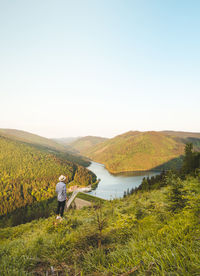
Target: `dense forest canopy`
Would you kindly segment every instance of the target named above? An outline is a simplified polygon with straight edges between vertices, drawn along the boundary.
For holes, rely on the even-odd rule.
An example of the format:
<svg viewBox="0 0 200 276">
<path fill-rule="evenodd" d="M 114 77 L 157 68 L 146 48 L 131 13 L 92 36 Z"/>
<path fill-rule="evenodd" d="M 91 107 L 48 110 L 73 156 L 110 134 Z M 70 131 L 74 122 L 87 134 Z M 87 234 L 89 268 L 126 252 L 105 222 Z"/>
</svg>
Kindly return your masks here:
<svg viewBox="0 0 200 276">
<path fill-rule="evenodd" d="M 37 149 L 35 147 L 0 136 L 0 165 L 1 169 L 0 174 L 0 214 L 3 215 L 27 204 L 31 204 L 36 201 L 41 201 L 49 199 L 55 195 L 55 185 L 58 181 L 59 175 L 64 174 L 67 178 L 67 182 L 75 181 L 76 184 L 81 185 L 88 185 L 96 181 L 96 176 L 88 170 L 82 167 L 57 156 Z"/>
</svg>

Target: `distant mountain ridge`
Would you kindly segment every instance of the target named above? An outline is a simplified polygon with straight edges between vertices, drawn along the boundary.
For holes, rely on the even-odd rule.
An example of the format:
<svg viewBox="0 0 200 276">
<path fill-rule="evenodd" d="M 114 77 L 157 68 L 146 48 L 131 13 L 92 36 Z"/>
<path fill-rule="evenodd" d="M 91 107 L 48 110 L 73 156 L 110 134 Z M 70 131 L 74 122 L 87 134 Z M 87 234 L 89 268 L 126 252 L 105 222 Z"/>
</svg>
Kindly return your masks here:
<svg viewBox="0 0 200 276">
<path fill-rule="evenodd" d="M 89 150 L 95 146 L 102 143 L 103 142 L 109 139 L 107 138 L 95 136 L 84 136 L 86 137 L 82 137 L 69 144 L 70 149 L 74 150 L 74 151 L 84 155 Z"/>
<path fill-rule="evenodd" d="M 20 130 L 12 129 L 0 129 L 0 137 L 3 137 L 8 138 L 12 140 L 22 142 L 33 146 L 39 149 L 45 150 L 45 151 L 56 154 L 57 156 L 65 159 L 71 162 L 73 162 L 86 167 L 90 164 L 90 163 L 87 158 L 85 158 L 77 154 L 73 153 L 67 148 L 63 145 L 54 141 L 54 140 L 43 137 L 35 134 Z"/>
<path fill-rule="evenodd" d="M 148 131 L 147 132 L 131 131 L 125 133 L 124 133 L 97 145 L 84 152 L 86 156 L 94 161 L 104 164 L 109 171 L 113 173 L 117 173 L 129 171 L 142 171 L 156 169 L 160 169 L 163 167 L 167 168 L 180 166 L 181 162 L 181 157 L 184 152 L 185 143 L 191 142 L 191 139 L 195 139 L 196 147 L 200 150 L 200 133 L 185 133 L 183 135 L 169 131 L 165 132 Z"/>
<path fill-rule="evenodd" d="M 163 131 L 164 134 L 169 135 L 181 142 L 186 143 L 192 143 L 194 147 L 194 150 L 198 151 L 200 148 L 200 133 L 189 132 L 173 131 Z"/>
<path fill-rule="evenodd" d="M 65 149 L 63 146 L 50 139 L 44 137 L 28 132 L 20 130 L 14 129 L 0 129 L 0 135 L 9 138 L 14 139 L 18 141 L 25 142 L 30 144 L 34 144 L 57 150 L 64 151 Z"/>
<path fill-rule="evenodd" d="M 52 138 L 51 140 L 55 141 L 57 143 L 62 145 L 66 147 L 68 147 L 70 143 L 74 142 L 79 139 L 83 137 L 64 137 L 62 138 Z"/>
<path fill-rule="evenodd" d="M 195 150 L 200 150 L 200 133 L 176 131 L 164 130 L 166 131 L 148 131 L 144 132 L 136 131 L 130 131 L 119 135 L 111 139 L 95 136 L 77 137 L 73 137 L 53 139 L 49 139 L 30 133 L 23 131 L 11 129 L 0 129 L 0 136 L 6 137 L 12 139 L 33 145 L 40 148 L 43 147 L 49 152 L 53 152 L 59 156 L 69 161 L 85 166 L 89 165 L 89 159 L 105 164 L 106 167 L 110 172 L 115 173 L 130 171 L 138 171 L 156 169 L 177 167 L 181 165 L 181 157 L 184 152 L 185 143 L 192 142 Z"/>
<path fill-rule="evenodd" d="M 166 134 L 169 135 L 176 137 L 183 138 L 196 138 L 200 139 L 200 133 L 196 132 L 197 133 L 193 132 L 190 132 L 178 131 L 164 130 L 166 131 L 161 131 L 161 132 Z"/>
</svg>

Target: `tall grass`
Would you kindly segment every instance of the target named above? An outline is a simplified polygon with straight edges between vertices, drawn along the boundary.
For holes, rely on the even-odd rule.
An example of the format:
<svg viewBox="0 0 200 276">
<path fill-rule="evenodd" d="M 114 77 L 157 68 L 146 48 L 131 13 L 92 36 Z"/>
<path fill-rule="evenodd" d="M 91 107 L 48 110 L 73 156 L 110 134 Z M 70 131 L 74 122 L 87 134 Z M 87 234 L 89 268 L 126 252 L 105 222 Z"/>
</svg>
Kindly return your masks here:
<svg viewBox="0 0 200 276">
<path fill-rule="evenodd" d="M 200 275 L 200 200 L 200 188 L 199 177 L 189 178 L 182 182 L 187 204 L 182 210 L 176 213 L 171 212 L 168 207 L 170 203 L 167 195 L 171 187 L 167 187 L 149 192 L 139 192 L 124 199 L 119 199 L 108 202 L 103 202 L 100 206 L 68 211 L 65 215 L 65 219 L 61 222 L 56 221 L 54 216 L 47 219 L 40 219 L 17 227 L 0 229 L 0 267 L 1 275 L 43 275 L 53 273 L 60 275 L 111 275 L 120 275 L 135 270 L 135 275 L 181 275 L 185 276 Z"/>
</svg>

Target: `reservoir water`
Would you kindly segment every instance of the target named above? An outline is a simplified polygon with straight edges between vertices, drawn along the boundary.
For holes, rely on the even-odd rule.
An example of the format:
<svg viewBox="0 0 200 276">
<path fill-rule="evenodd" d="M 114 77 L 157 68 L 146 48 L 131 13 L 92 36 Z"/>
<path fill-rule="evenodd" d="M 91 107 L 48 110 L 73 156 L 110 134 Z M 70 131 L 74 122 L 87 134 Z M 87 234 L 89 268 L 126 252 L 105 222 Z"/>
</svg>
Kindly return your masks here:
<svg viewBox="0 0 200 276">
<path fill-rule="evenodd" d="M 127 191 L 128 187 L 130 191 L 133 188 L 138 187 L 141 183 L 143 178 L 148 176 L 150 177 L 161 173 L 159 172 L 152 171 L 140 172 L 131 172 L 115 175 L 112 174 L 107 171 L 103 164 L 92 162 L 90 166 L 87 168 L 96 174 L 97 178 L 101 180 L 98 185 L 97 189 L 94 190 L 89 193 L 98 197 L 106 199 L 111 199 L 123 197 L 125 191 Z"/>
</svg>

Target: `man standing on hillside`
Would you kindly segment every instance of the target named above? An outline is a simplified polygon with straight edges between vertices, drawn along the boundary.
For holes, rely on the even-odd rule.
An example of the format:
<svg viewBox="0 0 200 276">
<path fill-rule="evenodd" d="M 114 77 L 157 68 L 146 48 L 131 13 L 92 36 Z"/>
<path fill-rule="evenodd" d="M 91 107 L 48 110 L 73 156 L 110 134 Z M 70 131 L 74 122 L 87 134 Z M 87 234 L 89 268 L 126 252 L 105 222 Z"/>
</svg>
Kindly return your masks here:
<svg viewBox="0 0 200 276">
<path fill-rule="evenodd" d="M 56 211 L 57 216 L 56 219 L 61 219 L 63 216 L 65 204 L 67 198 L 66 189 L 66 184 L 64 182 L 66 179 L 66 177 L 62 175 L 59 177 L 59 181 L 56 186 L 56 190 L 58 203 L 57 212 Z"/>
</svg>

